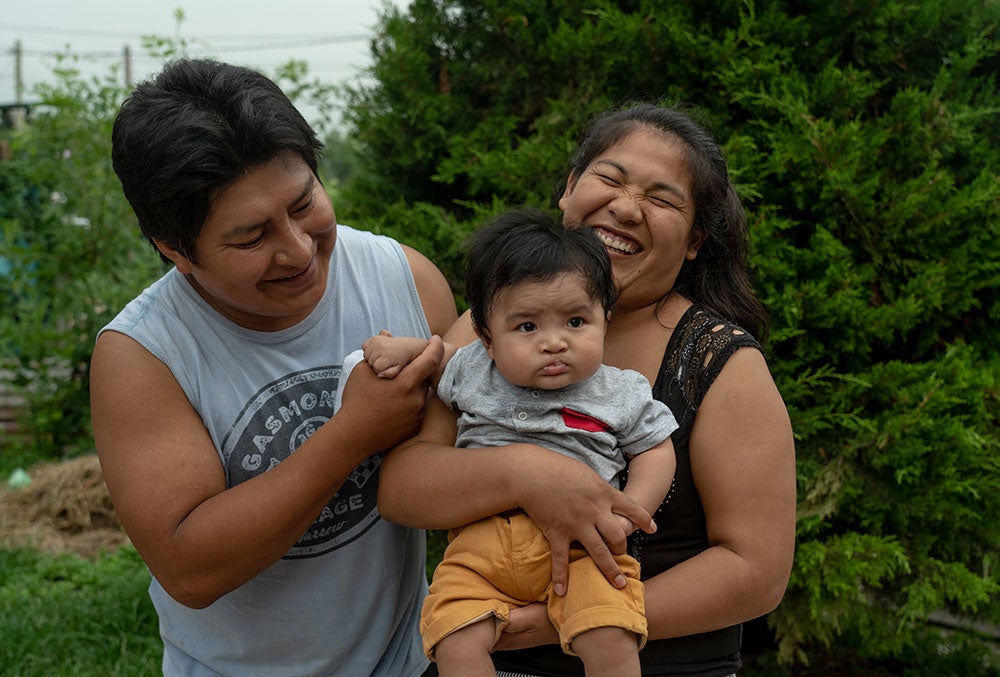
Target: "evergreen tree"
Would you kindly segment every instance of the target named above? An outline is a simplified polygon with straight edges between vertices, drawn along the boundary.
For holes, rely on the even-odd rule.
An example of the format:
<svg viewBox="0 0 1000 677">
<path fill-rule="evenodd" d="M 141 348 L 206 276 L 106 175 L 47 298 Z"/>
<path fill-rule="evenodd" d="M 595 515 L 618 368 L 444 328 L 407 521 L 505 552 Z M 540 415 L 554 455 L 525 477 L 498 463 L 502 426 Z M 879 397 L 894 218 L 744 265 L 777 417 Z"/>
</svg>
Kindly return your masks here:
<svg viewBox="0 0 1000 677">
<path fill-rule="evenodd" d="M 819 662 L 828 651 L 924 662 L 942 660 L 928 620 L 945 611 L 967 618 L 1000 619 L 997 569 L 1000 551 L 1000 102 L 998 94 L 1000 4 L 995 0 L 862 1 L 847 3 L 766 0 L 577 2 L 415 0 L 405 12 L 386 7 L 373 49 L 372 80 L 347 91 L 349 131 L 360 147 L 359 164 L 340 201 L 337 212 L 415 245 L 437 261 L 460 294 L 461 242 L 490 212 L 517 203 L 550 206 L 582 125 L 594 112 L 635 99 L 694 105 L 722 141 L 752 224 L 755 281 L 773 319 L 768 356 L 796 431 L 799 484 L 798 550 L 787 598 L 768 619 L 784 662 Z M 966 651 L 986 656 L 974 643 Z"/>
</svg>

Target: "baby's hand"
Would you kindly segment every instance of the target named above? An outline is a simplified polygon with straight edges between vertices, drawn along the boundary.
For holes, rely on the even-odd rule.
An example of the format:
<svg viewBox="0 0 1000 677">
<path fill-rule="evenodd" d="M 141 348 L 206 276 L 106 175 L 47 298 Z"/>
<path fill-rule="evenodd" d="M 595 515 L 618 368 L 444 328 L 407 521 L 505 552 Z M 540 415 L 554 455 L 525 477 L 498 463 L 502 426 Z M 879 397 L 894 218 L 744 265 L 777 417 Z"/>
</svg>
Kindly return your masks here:
<svg viewBox="0 0 1000 677">
<path fill-rule="evenodd" d="M 390 332 L 384 329 L 379 334 L 368 339 L 362 344 L 363 356 L 379 378 L 394 378 L 409 361 L 407 357 L 394 350 L 394 343 Z"/>
<path fill-rule="evenodd" d="M 629 535 L 638 529 L 629 519 L 621 515 L 616 514 L 615 517 L 617 519 L 625 534 Z"/>
</svg>

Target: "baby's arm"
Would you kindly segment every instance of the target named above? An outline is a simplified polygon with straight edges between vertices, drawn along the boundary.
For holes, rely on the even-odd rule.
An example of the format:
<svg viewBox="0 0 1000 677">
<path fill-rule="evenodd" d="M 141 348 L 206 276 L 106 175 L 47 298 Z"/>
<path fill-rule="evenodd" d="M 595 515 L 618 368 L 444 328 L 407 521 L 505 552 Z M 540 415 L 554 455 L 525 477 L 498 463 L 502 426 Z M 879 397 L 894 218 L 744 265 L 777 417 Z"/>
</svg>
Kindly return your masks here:
<svg viewBox="0 0 1000 677">
<path fill-rule="evenodd" d="M 652 515 L 656 512 L 667 495 L 672 484 L 676 468 L 676 460 L 672 440 L 668 436 L 663 442 L 632 458 L 629 465 L 628 480 L 622 492 L 636 501 Z M 634 524 L 625 517 L 618 516 L 626 533 L 631 533 L 642 526 Z M 649 527 L 642 530 L 652 533 L 657 528 L 651 519 Z"/>
<path fill-rule="evenodd" d="M 400 370 L 421 354 L 428 344 L 428 339 L 413 337 L 393 337 L 389 331 L 383 329 L 377 335 L 370 338 L 363 343 L 362 348 L 365 359 L 378 377 L 385 378 L 394 378 Z M 436 371 L 432 376 L 432 383 L 436 386 L 447 362 L 457 349 L 454 345 L 444 343 L 445 350 L 444 355 Z"/>
<path fill-rule="evenodd" d="M 382 378 L 394 378 L 402 368 L 408 364 L 425 349 L 429 340 L 416 337 L 394 337 L 384 328 L 379 334 L 368 339 L 362 345 L 364 356 L 376 375 Z"/>
</svg>

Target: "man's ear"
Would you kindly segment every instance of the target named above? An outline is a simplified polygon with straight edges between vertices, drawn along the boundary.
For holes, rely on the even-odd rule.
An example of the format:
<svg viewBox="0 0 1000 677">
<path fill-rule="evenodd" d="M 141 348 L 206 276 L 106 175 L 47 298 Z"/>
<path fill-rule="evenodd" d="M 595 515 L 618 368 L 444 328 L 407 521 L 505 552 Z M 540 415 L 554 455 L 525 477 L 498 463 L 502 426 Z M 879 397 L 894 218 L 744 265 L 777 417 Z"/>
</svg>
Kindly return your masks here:
<svg viewBox="0 0 1000 677">
<path fill-rule="evenodd" d="M 179 251 L 162 241 L 158 240 L 153 240 L 154 244 L 161 254 L 167 258 L 173 263 L 180 273 L 185 274 L 190 274 L 194 266 L 192 262 L 186 257 L 182 255 Z"/>
</svg>

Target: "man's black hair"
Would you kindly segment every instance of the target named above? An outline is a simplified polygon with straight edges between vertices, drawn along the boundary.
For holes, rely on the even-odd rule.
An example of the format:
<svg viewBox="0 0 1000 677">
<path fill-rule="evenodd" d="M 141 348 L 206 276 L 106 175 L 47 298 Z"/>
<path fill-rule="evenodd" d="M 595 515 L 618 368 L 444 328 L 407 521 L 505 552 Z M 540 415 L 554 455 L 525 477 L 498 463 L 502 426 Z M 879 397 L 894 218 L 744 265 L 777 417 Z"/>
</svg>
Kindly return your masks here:
<svg viewBox="0 0 1000 677">
<path fill-rule="evenodd" d="M 182 59 L 169 64 L 153 79 L 139 85 L 123 103 L 113 125 L 111 161 L 146 239 L 164 243 L 195 263 L 194 247 L 216 194 L 251 170 L 286 152 L 298 156 L 316 173 L 317 155 L 322 146 L 314 131 L 278 86 L 262 74 L 246 68 L 210 60 Z"/>
</svg>

